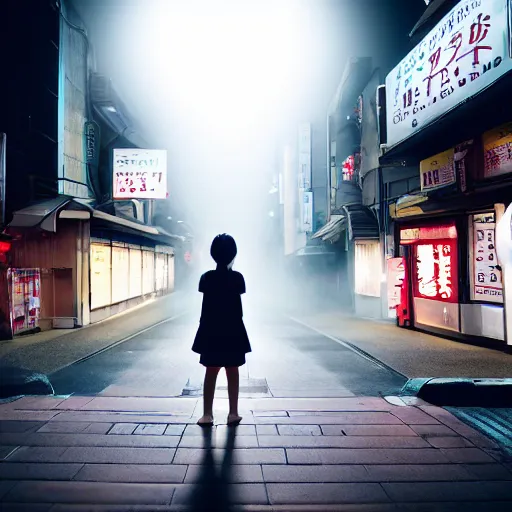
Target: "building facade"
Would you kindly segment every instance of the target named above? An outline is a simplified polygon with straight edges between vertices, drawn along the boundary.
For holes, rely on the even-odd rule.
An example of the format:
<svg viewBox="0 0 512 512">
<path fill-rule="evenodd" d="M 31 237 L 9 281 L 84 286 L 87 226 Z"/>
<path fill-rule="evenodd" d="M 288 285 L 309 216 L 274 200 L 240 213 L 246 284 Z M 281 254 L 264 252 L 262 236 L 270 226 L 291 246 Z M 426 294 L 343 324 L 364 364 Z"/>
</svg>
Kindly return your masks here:
<svg viewBox="0 0 512 512">
<path fill-rule="evenodd" d="M 173 235 L 153 223 L 154 199 L 166 196 L 146 193 L 146 181 L 133 179 L 125 185 L 132 193 L 132 197 L 117 197 L 113 187 L 116 168 L 116 151 L 132 150 L 131 163 L 147 153 L 148 143 L 144 141 L 110 80 L 95 69 L 91 43 L 85 26 L 69 2 L 55 2 L 44 0 L 8 1 L 9 22 L 8 26 L 11 43 L 23 49 L 29 61 L 14 58 L 6 64 L 6 72 L 11 78 L 4 102 L 0 131 L 5 132 L 5 215 L 3 219 L 3 235 L 9 238 L 10 250 L 1 268 L 2 300 L 1 308 L 8 325 L 6 337 L 52 328 L 73 328 L 101 320 L 159 294 L 170 292 L 174 287 L 174 250 L 185 238 Z M 165 161 L 159 172 L 166 178 L 168 165 Z"/>
</svg>

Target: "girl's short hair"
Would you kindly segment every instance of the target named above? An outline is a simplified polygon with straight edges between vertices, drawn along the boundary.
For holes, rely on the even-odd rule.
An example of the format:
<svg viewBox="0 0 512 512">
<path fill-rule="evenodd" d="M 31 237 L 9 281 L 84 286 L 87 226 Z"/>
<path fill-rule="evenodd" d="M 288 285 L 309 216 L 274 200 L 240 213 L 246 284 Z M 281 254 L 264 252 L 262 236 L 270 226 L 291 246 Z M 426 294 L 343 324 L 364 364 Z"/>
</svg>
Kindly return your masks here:
<svg viewBox="0 0 512 512">
<path fill-rule="evenodd" d="M 233 237 L 229 235 L 224 233 L 225 234 L 220 234 L 215 237 L 212 243 L 210 253 L 215 262 L 219 265 L 223 265 L 227 266 L 236 257 L 237 253 L 237 248 L 236 243 Z"/>
</svg>

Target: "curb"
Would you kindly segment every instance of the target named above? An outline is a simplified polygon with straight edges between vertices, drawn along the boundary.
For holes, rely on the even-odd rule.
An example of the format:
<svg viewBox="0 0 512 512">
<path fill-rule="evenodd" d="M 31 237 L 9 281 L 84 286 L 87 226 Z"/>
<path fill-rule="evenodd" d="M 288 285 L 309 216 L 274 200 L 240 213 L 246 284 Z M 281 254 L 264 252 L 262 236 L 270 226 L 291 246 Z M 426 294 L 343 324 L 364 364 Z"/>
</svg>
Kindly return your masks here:
<svg viewBox="0 0 512 512">
<path fill-rule="evenodd" d="M 408 381 L 408 377 L 393 368 L 352 343 L 333 336 L 296 318 L 291 316 L 286 317 L 297 323 L 343 346 L 349 350 L 357 354 L 381 369 L 385 370 L 404 380 Z"/>
<path fill-rule="evenodd" d="M 437 406 L 472 407 L 512 407 L 512 378 L 498 379 L 444 378 L 416 378 L 409 379 L 400 392 L 400 396 L 415 396 L 425 401 Z"/>
</svg>

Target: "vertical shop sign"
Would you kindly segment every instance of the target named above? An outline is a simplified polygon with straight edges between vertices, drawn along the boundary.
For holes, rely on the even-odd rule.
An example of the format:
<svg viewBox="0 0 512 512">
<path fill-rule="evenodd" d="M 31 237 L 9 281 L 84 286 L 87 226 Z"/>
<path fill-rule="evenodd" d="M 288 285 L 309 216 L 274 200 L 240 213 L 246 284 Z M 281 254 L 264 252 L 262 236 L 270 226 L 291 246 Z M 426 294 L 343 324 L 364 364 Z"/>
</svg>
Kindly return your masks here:
<svg viewBox="0 0 512 512">
<path fill-rule="evenodd" d="M 312 186 L 311 155 L 311 125 L 308 123 L 304 123 L 299 126 L 299 145 L 298 143 L 299 150 L 299 189 L 310 190 Z"/>
<path fill-rule="evenodd" d="M 416 47 L 393 69 L 386 78 L 387 120 L 387 141 L 389 146 L 395 145 L 422 129 L 465 100 L 472 97 L 493 83 L 512 68 L 512 60 L 509 53 L 508 0 L 462 0 L 456 4 Z"/>
<path fill-rule="evenodd" d="M 6 175 L 6 133 L 0 133 L 0 226 L 3 227 L 5 222 L 5 197 Z"/>
<path fill-rule="evenodd" d="M 99 155 L 100 149 L 99 145 L 100 141 L 100 130 L 99 126 L 96 122 L 92 121 L 87 121 L 84 127 L 85 147 L 86 163 L 96 168 L 98 167 L 99 163 Z"/>
<path fill-rule="evenodd" d="M 405 275 L 404 258 L 399 257 L 397 258 L 391 258 L 387 260 L 387 277 L 388 299 L 388 309 L 391 311 L 396 309 L 401 304 L 401 290 Z"/>
<path fill-rule="evenodd" d="M 467 186 L 468 160 L 472 154 L 474 140 L 469 140 L 460 144 L 455 147 L 454 157 L 454 161 L 456 176 L 457 181 L 458 179 L 459 188 L 461 192 L 466 192 Z"/>
<path fill-rule="evenodd" d="M 305 232 L 312 232 L 313 228 L 313 196 L 312 192 L 303 192 L 303 205 L 302 212 L 303 216 L 302 223 L 302 230 Z"/>
<path fill-rule="evenodd" d="M 488 178 L 512 172 L 512 123 L 508 123 L 484 133 L 483 137 L 484 155 L 484 177 Z"/>
<path fill-rule="evenodd" d="M 457 290 L 456 244 L 451 240 L 438 240 L 431 243 L 419 243 L 416 247 L 416 263 L 415 296 L 421 298 L 456 303 L 458 299 Z"/>
<path fill-rule="evenodd" d="M 420 162 L 420 168 L 421 190 L 424 191 L 432 190 L 450 185 L 456 182 L 454 159 L 454 149 L 449 150 L 441 153 Z"/>
<path fill-rule="evenodd" d="M 472 263 L 474 275 L 473 274 L 472 299 L 475 300 L 486 301 L 498 303 L 503 303 L 503 288 L 501 271 L 498 267 L 495 234 L 495 213 L 491 212 L 492 213 L 473 215 L 473 261 Z"/>
</svg>

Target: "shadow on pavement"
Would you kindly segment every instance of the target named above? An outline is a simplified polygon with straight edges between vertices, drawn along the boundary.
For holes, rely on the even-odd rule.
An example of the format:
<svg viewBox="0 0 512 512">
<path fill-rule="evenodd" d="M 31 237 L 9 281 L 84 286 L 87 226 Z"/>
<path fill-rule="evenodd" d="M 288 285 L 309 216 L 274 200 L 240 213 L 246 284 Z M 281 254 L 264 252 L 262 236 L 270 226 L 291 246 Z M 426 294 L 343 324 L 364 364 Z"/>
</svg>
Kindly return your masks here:
<svg viewBox="0 0 512 512">
<path fill-rule="evenodd" d="M 230 492 L 233 452 L 236 434 L 236 427 L 228 427 L 227 432 L 227 441 L 224 449 L 220 448 L 224 454 L 223 460 L 220 465 L 215 463 L 214 456 L 214 449 L 212 445 L 213 428 L 205 428 L 203 431 L 203 440 L 204 458 L 201 463 L 198 479 L 192 489 L 187 509 L 193 512 L 229 511 L 232 506 Z"/>
</svg>

